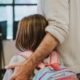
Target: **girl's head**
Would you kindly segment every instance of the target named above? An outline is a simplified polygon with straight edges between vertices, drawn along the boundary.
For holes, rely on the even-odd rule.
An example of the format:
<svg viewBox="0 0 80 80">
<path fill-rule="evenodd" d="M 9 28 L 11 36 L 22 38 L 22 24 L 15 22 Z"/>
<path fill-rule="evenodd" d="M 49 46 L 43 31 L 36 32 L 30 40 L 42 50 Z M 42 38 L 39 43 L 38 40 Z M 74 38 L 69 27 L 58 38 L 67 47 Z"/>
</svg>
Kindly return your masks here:
<svg viewBox="0 0 80 80">
<path fill-rule="evenodd" d="M 31 15 L 23 18 L 19 23 L 18 28 L 16 40 L 16 47 L 21 51 L 30 50 L 35 51 L 35 50 L 38 46 L 42 40 L 46 32 L 45 33 L 45 28 L 48 24 L 48 23 L 45 18 L 41 15 L 37 14 L 33 15 Z"/>
</svg>

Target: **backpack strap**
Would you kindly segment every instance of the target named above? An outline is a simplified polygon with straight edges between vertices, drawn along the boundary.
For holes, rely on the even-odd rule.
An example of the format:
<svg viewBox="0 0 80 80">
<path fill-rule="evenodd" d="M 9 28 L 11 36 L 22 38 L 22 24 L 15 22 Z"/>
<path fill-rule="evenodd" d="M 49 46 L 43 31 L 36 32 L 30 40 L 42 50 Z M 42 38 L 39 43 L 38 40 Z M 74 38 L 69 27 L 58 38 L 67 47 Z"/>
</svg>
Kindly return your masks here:
<svg viewBox="0 0 80 80">
<path fill-rule="evenodd" d="M 26 59 L 27 59 L 31 56 L 33 52 L 31 51 L 27 51 L 23 52 L 19 54 L 17 54 L 25 58 Z"/>
<path fill-rule="evenodd" d="M 54 51 L 52 51 L 50 55 L 50 66 L 55 70 L 60 70 L 60 68 L 59 57 L 58 52 Z"/>
<path fill-rule="evenodd" d="M 60 69 L 59 58 L 58 53 L 56 51 L 52 51 L 50 55 L 49 56 L 49 64 L 46 64 L 46 63 L 42 61 L 37 67 L 41 69 L 45 67 L 50 66 L 55 70 L 59 70 Z M 33 52 L 31 51 L 25 51 L 27 52 L 23 52 L 19 54 L 21 56 L 27 59 L 31 56 Z"/>
<path fill-rule="evenodd" d="M 50 64 L 57 63 L 59 63 L 59 59 L 58 52 L 54 51 L 52 51 L 50 55 Z"/>
<path fill-rule="evenodd" d="M 49 64 L 47 64 L 43 62 L 42 62 L 36 67 L 40 68 L 43 68 L 49 66 L 50 66 L 55 70 L 60 70 L 59 58 L 58 53 L 59 52 L 54 51 L 53 50 L 49 56 L 49 61 L 50 59 Z"/>
</svg>

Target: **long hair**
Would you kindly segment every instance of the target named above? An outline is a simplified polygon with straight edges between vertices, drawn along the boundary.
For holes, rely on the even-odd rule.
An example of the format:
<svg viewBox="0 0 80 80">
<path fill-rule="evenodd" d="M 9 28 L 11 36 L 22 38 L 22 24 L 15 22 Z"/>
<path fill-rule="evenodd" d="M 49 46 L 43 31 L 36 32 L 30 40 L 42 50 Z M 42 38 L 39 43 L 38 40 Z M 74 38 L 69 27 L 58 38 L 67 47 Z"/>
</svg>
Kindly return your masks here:
<svg viewBox="0 0 80 80">
<path fill-rule="evenodd" d="M 25 17 L 20 21 L 18 25 L 18 29 L 16 39 L 16 45 L 17 49 L 21 51 L 30 50 L 35 51 L 37 47 L 38 47 L 44 36 L 46 34 L 45 29 L 45 28 L 48 24 L 48 23 L 45 18 L 41 15 L 37 14 L 33 14 L 35 15 L 32 15 Z"/>
</svg>

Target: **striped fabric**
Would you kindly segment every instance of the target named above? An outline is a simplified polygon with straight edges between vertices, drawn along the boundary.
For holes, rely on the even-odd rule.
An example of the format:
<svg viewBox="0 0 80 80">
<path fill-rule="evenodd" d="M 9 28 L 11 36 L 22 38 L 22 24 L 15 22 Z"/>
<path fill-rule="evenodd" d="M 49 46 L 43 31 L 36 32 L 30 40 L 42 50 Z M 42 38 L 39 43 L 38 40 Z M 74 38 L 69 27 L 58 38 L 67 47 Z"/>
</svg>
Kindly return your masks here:
<svg viewBox="0 0 80 80">
<path fill-rule="evenodd" d="M 56 51 L 52 51 L 48 58 L 47 59 L 46 61 L 45 59 L 36 67 L 40 68 L 40 69 L 36 75 L 34 76 L 33 80 L 78 80 L 78 79 L 75 73 L 71 71 L 64 66 L 59 64 L 59 57 L 57 52 Z M 27 51 L 29 52 L 22 54 L 24 53 L 22 53 L 18 55 L 22 56 L 27 59 L 33 54 L 31 51 Z"/>
</svg>

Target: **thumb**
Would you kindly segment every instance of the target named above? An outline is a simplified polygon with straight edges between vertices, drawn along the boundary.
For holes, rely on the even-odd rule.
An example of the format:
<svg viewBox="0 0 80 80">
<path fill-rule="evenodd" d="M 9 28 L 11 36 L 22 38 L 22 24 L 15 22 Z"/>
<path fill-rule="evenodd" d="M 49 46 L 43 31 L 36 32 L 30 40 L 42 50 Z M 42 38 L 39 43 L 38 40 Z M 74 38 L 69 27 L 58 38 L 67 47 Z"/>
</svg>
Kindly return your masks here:
<svg viewBox="0 0 80 80">
<path fill-rule="evenodd" d="M 11 69 L 16 67 L 19 63 L 20 62 L 15 62 L 15 63 L 7 65 L 6 67 L 5 65 L 5 69 Z"/>
</svg>

